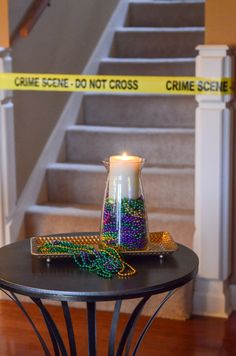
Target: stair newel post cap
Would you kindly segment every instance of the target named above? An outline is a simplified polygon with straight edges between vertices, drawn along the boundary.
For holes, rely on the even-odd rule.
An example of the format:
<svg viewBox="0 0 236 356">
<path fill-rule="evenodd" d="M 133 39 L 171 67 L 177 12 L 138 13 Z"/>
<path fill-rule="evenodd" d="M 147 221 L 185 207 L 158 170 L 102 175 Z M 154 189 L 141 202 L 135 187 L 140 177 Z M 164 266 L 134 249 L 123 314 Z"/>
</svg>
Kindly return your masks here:
<svg viewBox="0 0 236 356">
<path fill-rule="evenodd" d="M 198 45 L 196 48 L 199 54 L 196 58 L 196 77 L 203 78 L 201 77 L 212 79 L 224 79 L 233 77 L 233 68 L 234 66 L 232 53 L 232 48 L 227 45 Z M 233 98 L 233 94 L 212 95 L 211 94 L 207 95 L 196 95 L 196 100 L 200 103 L 212 102 L 225 103 L 231 101 Z"/>
</svg>

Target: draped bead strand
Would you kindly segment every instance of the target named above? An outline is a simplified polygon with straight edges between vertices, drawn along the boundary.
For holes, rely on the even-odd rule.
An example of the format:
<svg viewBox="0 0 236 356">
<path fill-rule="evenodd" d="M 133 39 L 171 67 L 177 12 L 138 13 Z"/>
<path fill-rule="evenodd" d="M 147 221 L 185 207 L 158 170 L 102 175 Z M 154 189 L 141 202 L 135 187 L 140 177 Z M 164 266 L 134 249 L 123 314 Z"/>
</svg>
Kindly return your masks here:
<svg viewBox="0 0 236 356">
<path fill-rule="evenodd" d="M 127 277 L 132 275 L 136 273 L 136 270 L 126 262 L 123 260 L 118 250 L 105 244 L 101 244 L 97 247 L 90 245 L 80 245 L 65 241 L 54 240 L 50 242 L 45 242 L 40 246 L 38 248 L 38 252 L 45 254 L 45 255 L 53 253 L 56 254 L 61 254 L 66 253 L 70 255 L 81 270 L 86 270 L 90 272 L 95 272 L 98 276 L 109 279 L 117 275 L 121 277 Z"/>
</svg>

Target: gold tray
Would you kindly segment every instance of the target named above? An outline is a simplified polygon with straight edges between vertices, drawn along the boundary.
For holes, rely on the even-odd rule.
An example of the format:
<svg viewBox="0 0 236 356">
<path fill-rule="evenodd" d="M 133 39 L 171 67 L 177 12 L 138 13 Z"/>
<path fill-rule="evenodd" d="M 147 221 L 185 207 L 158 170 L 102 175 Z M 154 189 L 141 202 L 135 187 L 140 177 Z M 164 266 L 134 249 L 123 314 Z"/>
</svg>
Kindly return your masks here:
<svg viewBox="0 0 236 356">
<path fill-rule="evenodd" d="M 71 254 L 61 253 L 54 253 L 46 254 L 38 251 L 39 247 L 46 242 L 61 241 L 66 241 L 71 242 L 75 244 L 81 245 L 87 244 L 91 245 L 98 246 L 100 242 L 100 238 L 99 235 L 79 235 L 61 235 L 39 236 L 30 238 L 31 246 L 31 254 L 42 258 L 46 258 L 50 262 L 50 258 L 61 257 L 71 257 Z M 169 254 L 175 252 L 178 248 L 178 246 L 171 236 L 170 232 L 163 231 L 158 232 L 153 232 L 149 234 L 149 239 L 147 245 L 145 249 L 135 250 L 122 250 L 121 253 L 125 255 L 157 255 L 160 257 L 164 257 L 164 255 Z"/>
</svg>

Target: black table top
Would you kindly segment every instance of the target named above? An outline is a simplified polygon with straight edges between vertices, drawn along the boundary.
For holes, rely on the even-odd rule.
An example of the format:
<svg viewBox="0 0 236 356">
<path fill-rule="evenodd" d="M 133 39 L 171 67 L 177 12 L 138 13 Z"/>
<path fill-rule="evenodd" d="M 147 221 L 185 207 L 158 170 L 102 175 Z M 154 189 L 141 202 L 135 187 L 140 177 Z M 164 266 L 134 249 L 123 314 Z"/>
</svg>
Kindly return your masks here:
<svg viewBox="0 0 236 356">
<path fill-rule="evenodd" d="M 54 300 L 69 301 L 102 301 L 109 300 L 126 299 L 156 294 L 174 289 L 183 285 L 192 280 L 197 273 L 198 265 L 198 258 L 194 252 L 183 245 L 179 245 L 179 249 L 171 255 L 166 256 L 162 259 L 157 256 L 141 256 L 125 257 L 129 263 L 137 269 L 137 273 L 133 276 L 125 278 L 120 278 L 116 277 L 110 280 L 99 277 L 95 274 L 80 270 L 70 258 L 60 259 L 55 259 L 49 264 L 43 259 L 31 255 L 30 248 L 30 240 L 23 240 L 0 248 L 0 288 L 28 296 Z"/>
</svg>

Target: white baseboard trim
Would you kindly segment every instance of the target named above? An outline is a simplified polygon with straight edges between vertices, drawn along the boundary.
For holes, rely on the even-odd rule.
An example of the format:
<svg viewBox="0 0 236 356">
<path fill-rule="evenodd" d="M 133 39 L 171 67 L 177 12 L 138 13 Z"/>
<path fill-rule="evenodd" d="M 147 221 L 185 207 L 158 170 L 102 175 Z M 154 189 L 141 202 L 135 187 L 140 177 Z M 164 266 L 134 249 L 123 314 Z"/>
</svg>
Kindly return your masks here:
<svg viewBox="0 0 236 356">
<path fill-rule="evenodd" d="M 236 284 L 232 284 L 229 286 L 230 298 L 230 302 L 232 310 L 236 310 Z"/>
<path fill-rule="evenodd" d="M 64 135 L 67 127 L 76 123 L 83 96 L 83 93 L 72 93 L 56 125 L 35 166 L 15 207 L 11 221 L 8 221 L 8 229 L 10 232 L 10 238 L 8 243 L 16 241 L 19 237 L 19 233 L 23 223 L 25 212 L 28 207 L 36 203 L 42 186 L 45 175 L 45 170 L 50 163 L 57 161 L 64 139 Z M 98 43 L 87 64 L 83 71 L 83 74 L 96 74 L 100 60 L 108 55 L 113 40 L 114 30 L 125 22 L 125 18 L 127 11 L 128 4 L 127 0 L 120 0 Z"/>
<path fill-rule="evenodd" d="M 216 280 L 210 280 L 199 278 L 197 278 L 194 289 L 193 300 L 193 314 L 198 315 L 227 318 L 232 310 L 230 300 L 229 286 L 227 282 Z"/>
</svg>

